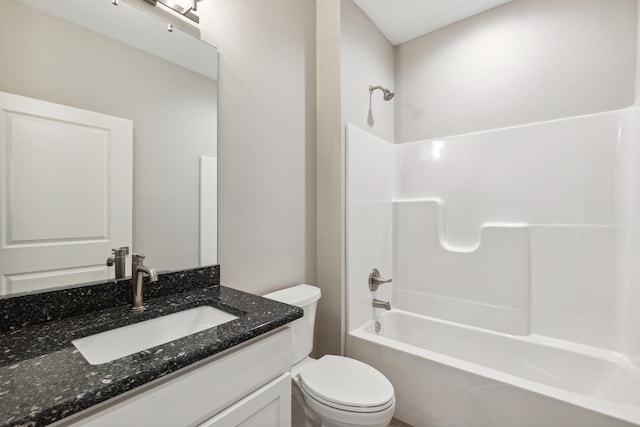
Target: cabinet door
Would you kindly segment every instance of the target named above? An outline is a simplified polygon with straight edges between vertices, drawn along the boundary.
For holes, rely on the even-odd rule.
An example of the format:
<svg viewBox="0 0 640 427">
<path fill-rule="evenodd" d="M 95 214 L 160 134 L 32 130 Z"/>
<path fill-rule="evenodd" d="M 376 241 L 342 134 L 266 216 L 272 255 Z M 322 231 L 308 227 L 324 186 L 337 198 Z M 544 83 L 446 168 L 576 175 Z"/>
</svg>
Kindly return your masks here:
<svg viewBox="0 0 640 427">
<path fill-rule="evenodd" d="M 288 372 L 279 377 L 207 421 L 200 425 L 201 427 L 290 427 L 291 423 L 291 378 Z"/>
</svg>

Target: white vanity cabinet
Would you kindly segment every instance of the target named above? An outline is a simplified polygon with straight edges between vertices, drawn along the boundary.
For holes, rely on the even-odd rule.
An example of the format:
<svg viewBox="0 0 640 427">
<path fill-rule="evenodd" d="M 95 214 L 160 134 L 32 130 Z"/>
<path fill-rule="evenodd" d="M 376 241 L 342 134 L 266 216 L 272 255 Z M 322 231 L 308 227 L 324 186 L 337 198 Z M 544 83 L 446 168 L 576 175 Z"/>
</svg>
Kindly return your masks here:
<svg viewBox="0 0 640 427">
<path fill-rule="evenodd" d="M 59 426 L 107 427 L 120 426 L 160 426 L 172 427 L 189 426 L 212 427 L 242 426 L 247 427 L 289 427 L 291 422 L 290 331 L 285 327 L 240 345 L 219 355 L 214 356 L 96 406 L 55 424 Z"/>
<path fill-rule="evenodd" d="M 291 377 L 289 373 L 285 373 L 276 379 L 212 418 L 201 424 L 200 427 L 225 427 L 232 426 L 253 427 L 276 426 L 290 426 L 291 420 Z"/>
</svg>

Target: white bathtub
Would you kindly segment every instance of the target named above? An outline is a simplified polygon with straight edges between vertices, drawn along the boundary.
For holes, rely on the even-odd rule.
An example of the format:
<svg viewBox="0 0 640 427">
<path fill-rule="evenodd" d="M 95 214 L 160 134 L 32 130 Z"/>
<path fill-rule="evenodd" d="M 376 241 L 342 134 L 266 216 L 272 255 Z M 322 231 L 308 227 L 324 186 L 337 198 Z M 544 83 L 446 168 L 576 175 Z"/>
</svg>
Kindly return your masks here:
<svg viewBox="0 0 640 427">
<path fill-rule="evenodd" d="M 640 369 L 620 354 L 590 347 L 538 336 L 513 336 L 417 315 L 399 310 L 391 310 L 378 317 L 382 329 L 375 333 L 374 320 L 348 334 L 347 355 L 367 362 L 384 373 L 395 386 L 397 400 L 396 417 L 417 427 L 592 427 L 640 425 Z"/>
</svg>

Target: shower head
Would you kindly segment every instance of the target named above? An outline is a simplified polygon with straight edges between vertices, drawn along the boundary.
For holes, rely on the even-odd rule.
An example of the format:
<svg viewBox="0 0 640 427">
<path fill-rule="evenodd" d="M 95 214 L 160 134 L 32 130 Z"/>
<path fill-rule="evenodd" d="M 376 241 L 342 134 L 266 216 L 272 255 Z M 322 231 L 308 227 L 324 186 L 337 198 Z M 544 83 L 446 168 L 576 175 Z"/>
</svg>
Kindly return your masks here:
<svg viewBox="0 0 640 427">
<path fill-rule="evenodd" d="M 383 91 L 383 98 L 386 102 L 387 101 L 391 100 L 394 96 L 394 92 L 381 86 L 369 86 L 369 89 L 370 95 L 374 90 L 379 89 Z"/>
</svg>

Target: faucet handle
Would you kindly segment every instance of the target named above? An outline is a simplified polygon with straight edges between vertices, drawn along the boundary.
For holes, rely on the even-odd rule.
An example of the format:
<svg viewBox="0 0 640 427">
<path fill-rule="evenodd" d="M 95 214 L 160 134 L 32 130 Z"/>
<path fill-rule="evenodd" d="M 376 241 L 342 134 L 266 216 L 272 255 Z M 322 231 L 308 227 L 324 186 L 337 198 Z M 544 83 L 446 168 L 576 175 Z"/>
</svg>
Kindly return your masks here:
<svg viewBox="0 0 640 427">
<path fill-rule="evenodd" d="M 369 285 L 369 289 L 372 291 L 376 291 L 380 284 L 388 283 L 392 282 L 392 278 L 387 280 L 382 278 L 378 269 L 374 268 L 369 275 L 368 283 Z"/>
<path fill-rule="evenodd" d="M 142 264 L 144 259 L 145 259 L 145 255 L 141 254 L 133 254 L 132 257 L 132 262 L 135 264 Z"/>
<path fill-rule="evenodd" d="M 129 253 L 129 247 L 125 246 L 125 247 L 116 248 L 112 249 L 112 253 L 117 257 L 126 257 Z"/>
</svg>

